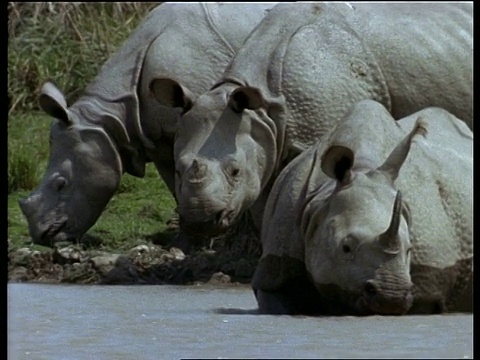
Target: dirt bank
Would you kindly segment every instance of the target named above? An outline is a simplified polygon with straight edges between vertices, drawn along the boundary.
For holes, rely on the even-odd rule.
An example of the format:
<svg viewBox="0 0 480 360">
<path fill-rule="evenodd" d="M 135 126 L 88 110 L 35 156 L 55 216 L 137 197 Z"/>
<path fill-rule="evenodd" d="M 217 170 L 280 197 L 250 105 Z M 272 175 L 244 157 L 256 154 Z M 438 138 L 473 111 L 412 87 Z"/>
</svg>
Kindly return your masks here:
<svg viewBox="0 0 480 360">
<path fill-rule="evenodd" d="M 84 243 L 70 244 L 59 244 L 53 248 L 39 251 L 31 247 L 26 247 L 8 251 L 8 282 L 68 283 L 89 284 L 192 284 L 198 282 L 241 283 L 249 284 L 261 251 L 258 238 L 252 229 L 243 229 L 235 235 L 232 234 L 202 243 L 186 251 L 174 246 L 175 242 L 167 244 L 161 244 L 153 238 L 152 241 L 139 240 L 139 244 L 125 251 L 104 251 L 98 246 L 88 246 Z"/>
</svg>

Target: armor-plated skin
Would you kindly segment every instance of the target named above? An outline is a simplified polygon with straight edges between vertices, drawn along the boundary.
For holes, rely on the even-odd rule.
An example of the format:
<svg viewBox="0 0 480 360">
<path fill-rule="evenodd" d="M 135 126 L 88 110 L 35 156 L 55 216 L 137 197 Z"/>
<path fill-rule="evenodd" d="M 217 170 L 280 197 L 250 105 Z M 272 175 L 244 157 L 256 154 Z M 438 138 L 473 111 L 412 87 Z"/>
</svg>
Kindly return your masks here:
<svg viewBox="0 0 480 360">
<path fill-rule="evenodd" d="M 399 315 L 407 313 L 434 313 L 472 310 L 473 248 L 473 132 L 460 120 L 441 108 L 427 108 L 395 122 L 385 108 L 377 102 L 366 100 L 356 104 L 348 115 L 324 139 L 297 157 L 281 172 L 272 189 L 265 210 L 261 238 L 263 252 L 252 281 L 260 312 L 270 314 L 294 314 L 367 315 L 372 314 Z"/>
<path fill-rule="evenodd" d="M 39 99 L 42 109 L 55 118 L 51 128 L 50 141 L 51 151 L 49 164 L 41 184 L 20 205 L 28 221 L 30 233 L 34 242 L 49 245 L 59 241 L 76 239 L 84 233 L 95 223 L 119 185 L 122 174 L 126 172 L 134 176 L 143 177 L 146 162 L 152 161 L 172 193 L 174 188 L 173 143 L 180 110 L 158 104 L 151 93 L 150 84 L 153 79 L 174 79 L 191 99 L 210 88 L 251 31 L 275 4 L 163 3 L 151 11 L 116 53 L 105 63 L 97 76 L 87 87 L 82 97 L 68 108 L 64 95 L 51 83 L 45 83 Z"/>
<path fill-rule="evenodd" d="M 160 81 L 152 88 L 159 103 L 183 108 L 185 113 L 180 120 L 174 151 L 177 174 L 175 186 L 182 229 L 196 233 L 217 234 L 226 231 L 246 211 L 251 211 L 259 229 L 268 192 L 276 176 L 288 162 L 327 133 L 346 113 L 352 104 L 363 99 L 371 99 L 382 103 L 396 119 L 430 106 L 441 106 L 473 127 L 473 3 L 315 3 L 282 3 L 274 7 L 249 37 L 215 85 L 193 103 L 175 82 Z"/>
</svg>

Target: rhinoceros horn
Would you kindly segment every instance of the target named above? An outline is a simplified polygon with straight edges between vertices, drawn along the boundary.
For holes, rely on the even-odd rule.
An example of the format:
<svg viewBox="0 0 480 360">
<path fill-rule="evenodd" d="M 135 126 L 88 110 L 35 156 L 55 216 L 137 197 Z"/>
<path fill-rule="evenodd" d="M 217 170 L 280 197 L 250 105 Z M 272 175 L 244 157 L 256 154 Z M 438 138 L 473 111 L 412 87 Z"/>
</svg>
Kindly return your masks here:
<svg viewBox="0 0 480 360">
<path fill-rule="evenodd" d="M 46 113 L 55 118 L 64 121 L 68 125 L 72 124 L 72 120 L 68 114 L 67 103 L 63 94 L 54 84 L 50 82 L 46 82 L 43 86 L 40 93 L 39 98 L 39 105 Z"/>
<path fill-rule="evenodd" d="M 206 171 L 206 165 L 204 164 L 199 164 L 198 160 L 194 159 L 192 164 L 189 170 L 188 171 L 188 181 L 191 183 L 200 183 L 205 179 Z"/>
<path fill-rule="evenodd" d="M 397 236 L 399 228 L 401 216 L 402 208 L 402 199 L 401 192 L 397 191 L 394 203 L 392 216 L 390 224 L 387 230 L 379 236 L 379 241 L 383 249 L 383 251 L 389 254 L 397 254 L 400 250 L 400 242 L 398 236 Z"/>
<path fill-rule="evenodd" d="M 427 122 L 421 117 L 419 117 L 416 122 L 414 127 L 410 133 L 398 144 L 390 154 L 384 163 L 377 169 L 387 175 L 387 176 L 391 181 L 392 185 L 396 179 L 401 168 L 409 152 L 412 141 L 415 136 L 418 135 L 425 137 L 427 132 Z"/>
</svg>

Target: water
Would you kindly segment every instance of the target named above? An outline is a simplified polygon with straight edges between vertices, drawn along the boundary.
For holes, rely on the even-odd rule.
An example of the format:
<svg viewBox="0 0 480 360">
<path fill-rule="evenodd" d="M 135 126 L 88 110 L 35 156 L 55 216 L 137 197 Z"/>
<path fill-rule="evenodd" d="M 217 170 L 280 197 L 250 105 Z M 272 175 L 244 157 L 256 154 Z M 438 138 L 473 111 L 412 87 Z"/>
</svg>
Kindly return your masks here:
<svg viewBox="0 0 480 360">
<path fill-rule="evenodd" d="M 256 302 L 250 287 L 168 286 L 97 286 L 73 285 L 8 284 L 8 354 L 10 360 L 35 359 L 143 359 L 222 358 L 462 358 L 473 358 L 473 314 L 389 317 L 315 317 L 255 315 Z"/>
</svg>

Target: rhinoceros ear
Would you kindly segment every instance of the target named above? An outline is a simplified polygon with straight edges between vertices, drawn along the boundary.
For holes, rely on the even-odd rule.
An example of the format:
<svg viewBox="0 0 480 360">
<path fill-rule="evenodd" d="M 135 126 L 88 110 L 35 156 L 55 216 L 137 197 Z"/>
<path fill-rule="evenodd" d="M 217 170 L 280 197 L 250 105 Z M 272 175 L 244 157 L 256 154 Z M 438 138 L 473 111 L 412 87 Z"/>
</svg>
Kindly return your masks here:
<svg viewBox="0 0 480 360">
<path fill-rule="evenodd" d="M 412 130 L 393 150 L 385 161 L 377 170 L 384 173 L 390 180 L 392 185 L 396 179 L 403 164 L 410 150 L 411 144 L 415 136 L 421 136 L 425 137 L 427 133 L 427 122 L 421 117 L 419 117 L 416 122 Z"/>
<path fill-rule="evenodd" d="M 239 113 L 246 109 L 255 110 L 266 104 L 261 94 L 259 89 L 250 87 L 245 87 L 243 86 L 236 89 L 231 93 L 228 104 L 229 107 L 236 112 Z"/>
<path fill-rule="evenodd" d="M 159 104 L 169 107 L 173 108 L 180 107 L 186 111 L 191 108 L 193 102 L 194 96 L 192 92 L 185 87 L 180 84 L 176 81 L 172 79 L 164 78 L 158 78 L 151 81 L 149 85 L 150 90 Z"/>
<path fill-rule="evenodd" d="M 67 103 L 63 94 L 54 84 L 50 82 L 46 82 L 43 86 L 40 93 L 39 98 L 39 104 L 42 110 L 44 110 L 46 113 L 55 118 L 63 121 L 67 124 L 73 123 L 68 115 Z"/>
<path fill-rule="evenodd" d="M 328 176 L 338 181 L 344 185 L 351 181 L 351 169 L 353 165 L 354 159 L 354 154 L 352 150 L 346 147 L 338 145 L 334 145 L 336 146 L 332 146 L 325 151 L 321 158 L 321 167 L 324 173 Z"/>
</svg>

